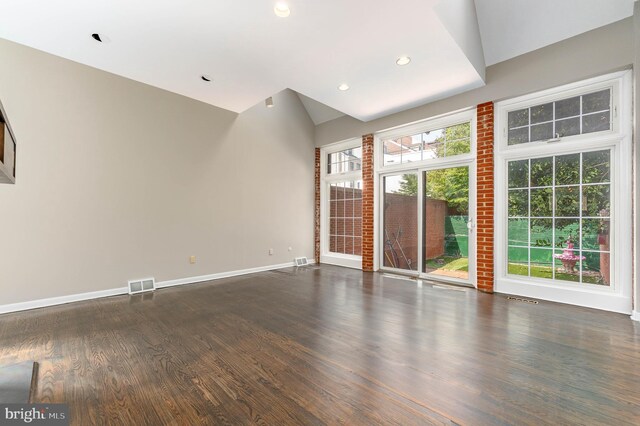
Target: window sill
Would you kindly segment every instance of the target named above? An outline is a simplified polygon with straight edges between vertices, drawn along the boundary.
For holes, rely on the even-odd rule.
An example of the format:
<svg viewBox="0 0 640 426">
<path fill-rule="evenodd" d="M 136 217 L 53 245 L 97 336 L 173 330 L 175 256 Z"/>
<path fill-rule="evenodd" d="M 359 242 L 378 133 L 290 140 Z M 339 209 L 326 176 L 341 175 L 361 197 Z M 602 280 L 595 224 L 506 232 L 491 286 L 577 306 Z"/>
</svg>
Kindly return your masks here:
<svg viewBox="0 0 640 426">
<path fill-rule="evenodd" d="M 335 253 L 328 253 L 321 256 L 320 261 L 322 263 L 334 265 L 347 267 L 362 270 L 362 260 L 361 256 L 349 255 L 343 255 Z"/>
</svg>

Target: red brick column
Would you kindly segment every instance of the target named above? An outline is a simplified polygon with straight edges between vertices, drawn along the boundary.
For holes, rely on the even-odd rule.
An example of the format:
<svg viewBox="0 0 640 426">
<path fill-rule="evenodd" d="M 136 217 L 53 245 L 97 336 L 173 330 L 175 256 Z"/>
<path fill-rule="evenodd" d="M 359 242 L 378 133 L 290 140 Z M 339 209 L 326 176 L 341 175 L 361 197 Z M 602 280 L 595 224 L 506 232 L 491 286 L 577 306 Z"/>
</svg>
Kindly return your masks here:
<svg viewBox="0 0 640 426">
<path fill-rule="evenodd" d="M 315 196 L 314 229 L 314 257 L 316 263 L 320 263 L 320 221 L 320 212 L 321 202 L 320 198 L 321 188 L 321 165 L 320 167 L 321 159 L 320 148 L 315 148 Z"/>
<path fill-rule="evenodd" d="M 494 126 L 493 103 L 487 102 L 477 106 L 477 222 L 476 226 L 477 236 L 477 286 L 480 291 L 492 293 L 494 288 Z"/>
<path fill-rule="evenodd" d="M 374 138 L 372 134 L 363 136 L 362 145 L 362 177 L 363 181 L 362 202 L 362 271 L 373 271 L 374 265 Z"/>
</svg>

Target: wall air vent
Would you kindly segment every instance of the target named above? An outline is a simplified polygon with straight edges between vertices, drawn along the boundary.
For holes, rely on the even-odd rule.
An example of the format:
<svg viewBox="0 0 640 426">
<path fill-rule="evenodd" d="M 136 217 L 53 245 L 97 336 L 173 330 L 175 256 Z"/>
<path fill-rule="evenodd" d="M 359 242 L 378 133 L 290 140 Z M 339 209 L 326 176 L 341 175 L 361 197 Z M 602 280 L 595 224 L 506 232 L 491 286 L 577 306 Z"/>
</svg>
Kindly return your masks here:
<svg viewBox="0 0 640 426">
<path fill-rule="evenodd" d="M 297 267 L 309 265 L 308 259 L 305 257 L 298 257 L 294 259 L 294 265 Z"/>
<path fill-rule="evenodd" d="M 136 294 L 155 290 L 155 278 L 145 278 L 147 279 L 133 280 L 128 282 L 129 294 Z"/>
</svg>

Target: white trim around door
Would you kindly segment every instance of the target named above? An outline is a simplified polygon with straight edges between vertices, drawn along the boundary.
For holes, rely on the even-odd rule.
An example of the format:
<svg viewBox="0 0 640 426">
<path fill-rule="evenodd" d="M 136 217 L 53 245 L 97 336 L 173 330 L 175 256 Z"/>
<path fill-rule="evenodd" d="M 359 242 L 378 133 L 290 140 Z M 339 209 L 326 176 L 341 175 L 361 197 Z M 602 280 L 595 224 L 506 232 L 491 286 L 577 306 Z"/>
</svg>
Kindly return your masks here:
<svg viewBox="0 0 640 426">
<path fill-rule="evenodd" d="M 441 281 L 459 285 L 476 286 L 476 234 L 475 229 L 476 201 L 476 113 L 475 107 L 465 110 L 375 134 L 375 185 L 376 189 L 375 252 L 376 269 L 396 273 L 418 277 L 432 281 Z M 459 167 L 469 167 L 469 219 L 468 246 L 469 270 L 467 279 L 424 272 L 424 214 L 423 207 L 425 198 L 423 178 L 430 171 L 444 170 Z M 405 268 L 392 267 L 383 257 L 387 255 L 385 248 L 394 237 L 389 230 L 385 230 L 385 180 L 414 174 L 417 186 L 410 194 L 416 193 L 415 219 L 417 226 L 417 256 L 409 266 L 400 252 L 398 263 Z M 430 141 L 446 128 L 469 123 L 469 149 L 461 154 L 451 155 L 427 155 L 428 144 L 438 145 L 437 141 Z M 413 156 L 407 160 L 391 161 L 389 150 L 397 150 L 399 145 L 403 145 L 403 140 L 416 137 L 423 134 L 424 146 L 420 159 L 415 159 L 418 153 L 406 148 L 407 156 Z M 390 185 L 398 185 L 397 181 Z M 407 228 L 414 226 L 407 224 Z"/>
</svg>

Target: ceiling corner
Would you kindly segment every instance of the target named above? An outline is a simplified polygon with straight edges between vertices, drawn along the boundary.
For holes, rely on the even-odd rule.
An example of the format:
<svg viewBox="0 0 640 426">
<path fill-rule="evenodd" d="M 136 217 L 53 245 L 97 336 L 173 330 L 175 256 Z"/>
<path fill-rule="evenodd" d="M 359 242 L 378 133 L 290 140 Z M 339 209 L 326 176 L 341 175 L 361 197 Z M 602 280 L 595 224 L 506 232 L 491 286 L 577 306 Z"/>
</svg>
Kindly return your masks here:
<svg viewBox="0 0 640 426">
<path fill-rule="evenodd" d="M 478 74 L 481 79 L 485 82 L 485 73 L 486 67 L 485 58 L 475 1 L 473 0 L 449 0 L 440 2 L 435 8 L 437 15 L 446 29 L 465 55 Z"/>
<path fill-rule="evenodd" d="M 302 94 L 301 93 L 295 92 L 298 96 L 309 116 L 315 125 L 318 125 L 335 119 L 344 116 L 345 114 L 326 105 Z"/>
</svg>

